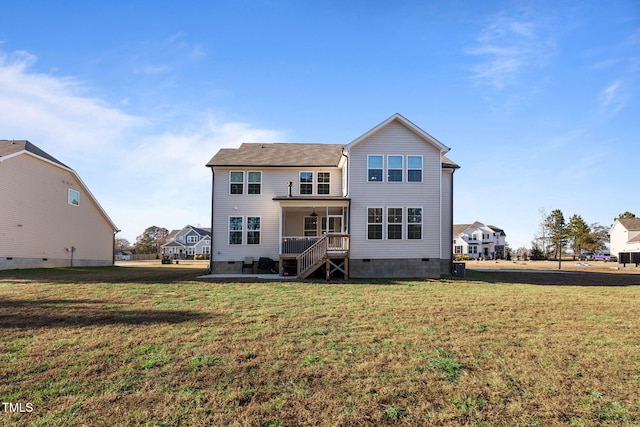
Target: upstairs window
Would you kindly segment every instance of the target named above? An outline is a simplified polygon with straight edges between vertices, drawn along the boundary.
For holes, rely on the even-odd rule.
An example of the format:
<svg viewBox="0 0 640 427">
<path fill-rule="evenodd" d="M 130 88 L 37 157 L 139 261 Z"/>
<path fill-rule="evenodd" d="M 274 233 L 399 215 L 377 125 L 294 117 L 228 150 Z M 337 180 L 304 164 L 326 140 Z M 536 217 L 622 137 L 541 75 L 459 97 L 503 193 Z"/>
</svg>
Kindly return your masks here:
<svg viewBox="0 0 640 427">
<path fill-rule="evenodd" d="M 388 182 L 403 182 L 403 156 L 393 155 L 389 155 L 387 158 L 387 178 Z"/>
<path fill-rule="evenodd" d="M 369 155 L 368 158 L 368 182 L 383 182 L 383 156 L 379 155 Z"/>
<path fill-rule="evenodd" d="M 248 175 L 247 180 L 248 194 L 257 194 L 257 195 L 261 194 L 261 180 L 262 174 L 258 171 L 250 171 L 246 174 Z"/>
<path fill-rule="evenodd" d="M 244 172 L 240 171 L 231 171 L 230 174 L 230 194 L 243 194 Z"/>
<path fill-rule="evenodd" d="M 317 172 L 317 195 L 330 195 L 330 172 Z"/>
<path fill-rule="evenodd" d="M 300 195 L 311 195 L 313 192 L 313 172 L 300 172 L 299 179 L 299 191 Z"/>
<path fill-rule="evenodd" d="M 422 156 L 407 156 L 407 182 L 422 182 L 422 163 L 423 161 Z"/>
<path fill-rule="evenodd" d="M 198 240 L 198 236 L 194 235 L 189 235 L 191 236 L 187 236 L 187 243 L 196 243 L 200 240 Z"/>
<path fill-rule="evenodd" d="M 69 189 L 68 192 L 68 204 L 75 206 L 79 206 L 79 196 L 80 196 L 79 192 L 75 190 Z"/>
</svg>

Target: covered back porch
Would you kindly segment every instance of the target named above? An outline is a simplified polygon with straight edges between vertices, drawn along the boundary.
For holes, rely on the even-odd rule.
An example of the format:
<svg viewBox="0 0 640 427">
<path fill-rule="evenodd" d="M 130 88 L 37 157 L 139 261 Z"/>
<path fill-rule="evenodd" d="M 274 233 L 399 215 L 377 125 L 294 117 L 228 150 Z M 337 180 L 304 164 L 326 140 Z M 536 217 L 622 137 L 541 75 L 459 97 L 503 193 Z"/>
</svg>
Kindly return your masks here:
<svg viewBox="0 0 640 427">
<path fill-rule="evenodd" d="M 281 275 L 295 275 L 299 278 L 306 278 L 324 265 L 326 279 L 339 275 L 348 279 L 349 237 L 349 211 L 350 199 L 342 197 L 282 197 L 273 199 L 280 204 L 279 237 L 279 271 Z"/>
</svg>

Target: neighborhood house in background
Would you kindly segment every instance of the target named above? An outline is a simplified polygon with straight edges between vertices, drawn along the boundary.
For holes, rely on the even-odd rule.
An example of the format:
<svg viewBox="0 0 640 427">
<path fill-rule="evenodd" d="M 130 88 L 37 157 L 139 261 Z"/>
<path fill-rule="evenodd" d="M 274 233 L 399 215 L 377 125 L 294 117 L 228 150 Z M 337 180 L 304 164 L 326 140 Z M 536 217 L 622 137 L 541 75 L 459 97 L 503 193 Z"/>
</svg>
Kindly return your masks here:
<svg viewBox="0 0 640 427">
<path fill-rule="evenodd" d="M 0 269 L 81 266 L 97 266 L 112 265 L 114 238 L 117 228 L 74 170 L 27 141 L 0 140 L 0 237 Z"/>
<path fill-rule="evenodd" d="M 455 258 L 462 259 L 466 257 L 470 259 L 483 259 L 487 260 L 500 259 L 505 259 L 506 233 L 501 229 L 491 225 L 485 225 L 477 221 L 472 224 L 458 224 L 454 225 L 454 238 L 453 245 Z"/>
<path fill-rule="evenodd" d="M 635 253 L 640 252 L 640 218 L 623 218 L 619 219 L 616 219 L 610 231 L 610 254 L 619 257 L 619 253 Z"/>
<path fill-rule="evenodd" d="M 173 259 L 180 259 L 200 257 L 204 259 L 208 259 L 210 254 L 211 242 L 211 231 L 207 228 L 200 228 L 187 225 L 183 229 L 171 231 L 167 237 L 167 243 L 161 246 L 161 255 L 169 257 Z"/>
<path fill-rule="evenodd" d="M 437 277 L 451 272 L 453 175 L 458 166 L 445 156 L 449 148 L 397 113 L 348 144 L 276 144 L 246 143 L 235 149 L 221 149 L 206 165 L 212 169 L 212 242 L 210 268 L 213 273 L 240 273 L 248 262 L 258 263 L 262 257 L 277 260 L 280 274 L 293 274 L 303 278 L 320 268 L 324 277 Z"/>
</svg>

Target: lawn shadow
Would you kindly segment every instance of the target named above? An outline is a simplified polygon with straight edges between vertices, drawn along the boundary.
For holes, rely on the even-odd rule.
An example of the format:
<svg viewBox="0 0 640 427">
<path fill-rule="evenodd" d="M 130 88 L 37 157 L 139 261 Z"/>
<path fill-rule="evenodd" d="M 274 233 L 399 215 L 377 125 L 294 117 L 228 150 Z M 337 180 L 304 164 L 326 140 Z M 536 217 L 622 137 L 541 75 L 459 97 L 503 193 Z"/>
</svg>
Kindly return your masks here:
<svg viewBox="0 0 640 427">
<path fill-rule="evenodd" d="M 510 271 L 490 271 L 478 269 L 478 270 L 467 269 L 465 278 L 461 280 L 487 282 L 488 283 L 505 283 L 556 286 L 636 286 L 640 285 L 640 274 L 613 273 L 588 271 L 583 272 L 569 271 L 542 271 L 532 270 Z"/>
<path fill-rule="evenodd" d="M 0 271 L 0 281 L 24 282 L 84 284 L 89 283 L 172 283 L 196 280 L 196 278 L 206 273 L 206 269 L 200 268 L 190 268 L 158 265 L 149 267 L 123 267 L 117 266 L 95 267 L 74 267 L 4 270 Z"/>
<path fill-rule="evenodd" d="M 0 329 L 21 328 L 78 327 L 117 325 L 176 324 L 186 322 L 207 320 L 211 318 L 211 314 L 185 310 L 168 310 L 120 309 L 115 305 L 103 300 L 73 299 L 46 299 L 28 300 L 0 299 Z"/>
</svg>

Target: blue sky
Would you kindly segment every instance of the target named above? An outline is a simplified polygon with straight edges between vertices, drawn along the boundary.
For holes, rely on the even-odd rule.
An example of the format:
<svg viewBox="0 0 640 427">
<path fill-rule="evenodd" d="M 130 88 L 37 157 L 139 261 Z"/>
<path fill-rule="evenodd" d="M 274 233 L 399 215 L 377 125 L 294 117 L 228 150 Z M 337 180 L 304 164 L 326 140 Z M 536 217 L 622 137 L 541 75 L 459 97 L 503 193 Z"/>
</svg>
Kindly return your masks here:
<svg viewBox="0 0 640 427">
<path fill-rule="evenodd" d="M 448 156 L 462 167 L 455 174 L 455 223 L 485 222 L 505 229 L 511 247 L 529 246 L 540 222 L 540 212 L 561 209 L 567 218 L 578 213 L 589 223 L 611 224 L 616 215 L 628 210 L 640 216 L 640 200 L 637 196 L 640 129 L 640 3 L 634 0 L 603 1 L 316 1 L 270 0 L 59 2 L 25 0 L 0 4 L 0 139 L 27 139 L 75 169 L 131 243 L 150 224 L 175 229 L 187 224 L 210 226 L 210 172 L 204 165 L 221 147 L 236 147 L 242 142 L 295 142 L 348 143 L 397 111 L 451 148 Z"/>
</svg>

